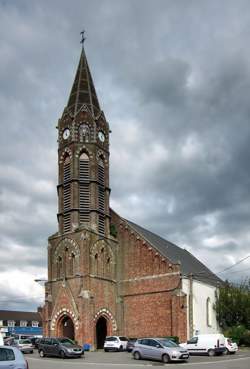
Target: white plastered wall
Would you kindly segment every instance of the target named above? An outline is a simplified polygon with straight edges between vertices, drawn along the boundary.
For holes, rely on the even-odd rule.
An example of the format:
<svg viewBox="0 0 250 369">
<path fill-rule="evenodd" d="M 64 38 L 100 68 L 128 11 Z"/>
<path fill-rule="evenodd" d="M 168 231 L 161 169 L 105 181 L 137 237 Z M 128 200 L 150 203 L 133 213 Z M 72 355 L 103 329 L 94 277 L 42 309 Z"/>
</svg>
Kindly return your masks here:
<svg viewBox="0 0 250 369">
<path fill-rule="evenodd" d="M 213 307 L 215 303 L 215 297 L 216 287 L 197 280 L 193 279 L 193 332 L 189 332 L 189 302 L 190 286 L 190 282 L 188 278 L 182 278 L 182 290 L 187 296 L 187 337 L 191 338 L 195 334 L 200 334 L 219 333 L 220 331 L 216 318 L 216 313 Z M 208 326 L 207 317 L 207 299 L 210 298 L 210 302 L 211 306 L 210 311 L 210 323 Z"/>
</svg>

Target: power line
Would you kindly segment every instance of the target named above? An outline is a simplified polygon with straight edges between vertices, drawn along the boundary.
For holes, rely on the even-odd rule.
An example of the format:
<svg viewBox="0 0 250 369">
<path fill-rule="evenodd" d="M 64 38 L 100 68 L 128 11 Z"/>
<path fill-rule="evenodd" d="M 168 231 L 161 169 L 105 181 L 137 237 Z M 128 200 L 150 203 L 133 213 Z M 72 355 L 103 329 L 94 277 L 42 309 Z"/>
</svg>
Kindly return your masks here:
<svg viewBox="0 0 250 369">
<path fill-rule="evenodd" d="M 220 271 L 215 274 L 219 274 L 224 272 L 228 270 L 241 263 L 250 257 L 250 255 L 247 256 L 235 263 L 229 267 L 226 268 L 221 271 Z"/>
</svg>

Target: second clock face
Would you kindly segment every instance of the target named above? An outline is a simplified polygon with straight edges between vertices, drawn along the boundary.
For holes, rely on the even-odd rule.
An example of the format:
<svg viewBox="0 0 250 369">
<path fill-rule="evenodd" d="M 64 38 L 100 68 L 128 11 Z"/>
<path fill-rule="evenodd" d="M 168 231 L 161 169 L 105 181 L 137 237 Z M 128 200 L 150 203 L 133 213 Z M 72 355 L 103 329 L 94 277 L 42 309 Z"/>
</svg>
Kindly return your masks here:
<svg viewBox="0 0 250 369">
<path fill-rule="evenodd" d="M 67 127 L 63 132 L 63 139 L 65 140 L 69 138 L 70 134 L 70 131 Z"/>
<path fill-rule="evenodd" d="M 99 131 L 98 133 L 98 137 L 101 142 L 104 142 L 105 140 L 105 135 L 103 131 Z"/>
</svg>

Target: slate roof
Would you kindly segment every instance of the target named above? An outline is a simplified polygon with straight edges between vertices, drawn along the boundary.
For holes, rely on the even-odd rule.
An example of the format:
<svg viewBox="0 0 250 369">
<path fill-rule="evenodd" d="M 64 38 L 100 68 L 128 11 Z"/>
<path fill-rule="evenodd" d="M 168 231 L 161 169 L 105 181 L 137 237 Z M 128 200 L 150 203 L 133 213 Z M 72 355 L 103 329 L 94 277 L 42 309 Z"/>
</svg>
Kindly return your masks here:
<svg viewBox="0 0 250 369">
<path fill-rule="evenodd" d="M 181 272 L 183 276 L 188 276 L 192 274 L 194 279 L 216 286 L 220 284 L 224 282 L 218 277 L 202 263 L 188 251 L 172 243 L 134 223 L 125 219 L 123 219 L 128 225 L 161 254 L 169 259 L 173 263 L 180 263 Z"/>
<path fill-rule="evenodd" d="M 82 49 L 78 66 L 73 85 L 71 91 L 66 109 L 75 115 L 82 106 L 83 104 L 87 105 L 93 116 L 97 116 L 101 112 L 100 107 L 92 78 L 84 49 Z"/>
<path fill-rule="evenodd" d="M 42 320 L 40 313 L 36 312 L 15 311 L 7 310 L 0 310 L 0 320 L 5 321 L 9 320 L 20 321 L 22 320 L 27 321 L 36 321 L 41 322 Z"/>
</svg>

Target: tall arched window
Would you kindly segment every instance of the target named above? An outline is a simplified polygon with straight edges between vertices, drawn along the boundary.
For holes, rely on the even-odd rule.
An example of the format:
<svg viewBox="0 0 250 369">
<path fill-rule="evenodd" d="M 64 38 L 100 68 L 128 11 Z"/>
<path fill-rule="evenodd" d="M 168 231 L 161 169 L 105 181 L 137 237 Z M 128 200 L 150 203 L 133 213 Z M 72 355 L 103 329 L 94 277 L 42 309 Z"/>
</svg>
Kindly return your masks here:
<svg viewBox="0 0 250 369">
<path fill-rule="evenodd" d="M 57 262 L 57 278 L 61 278 L 63 273 L 63 267 L 62 258 L 63 257 L 59 256 Z"/>
<path fill-rule="evenodd" d="M 71 209 L 71 185 L 69 181 L 70 181 L 71 177 L 71 163 L 69 155 L 68 154 L 65 158 L 63 165 L 63 211 L 65 212 Z M 66 213 L 65 215 L 64 213 L 64 232 L 69 232 L 71 229 L 71 224 L 70 213 Z"/>
<path fill-rule="evenodd" d="M 206 303 L 206 310 L 207 322 L 207 326 L 211 327 L 212 325 L 212 310 L 211 301 L 209 297 L 208 296 Z"/>
<path fill-rule="evenodd" d="M 104 163 L 101 157 L 98 162 L 98 205 L 100 213 L 99 218 L 98 230 L 100 234 L 104 235 L 105 231 L 105 220 L 104 216 L 105 210 L 105 178 Z"/>
<path fill-rule="evenodd" d="M 84 223 L 89 222 L 90 200 L 90 171 L 89 158 L 87 154 L 86 153 L 82 153 L 79 159 L 79 199 L 80 223 Z"/>
<path fill-rule="evenodd" d="M 74 275 L 75 271 L 75 254 L 73 253 L 71 253 L 69 263 L 69 275 Z"/>
</svg>

